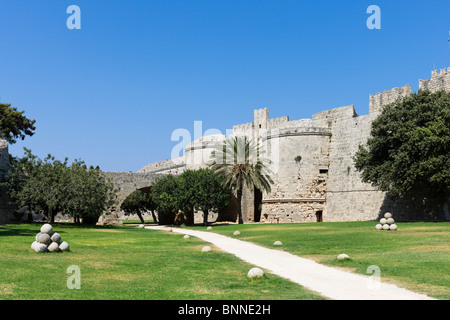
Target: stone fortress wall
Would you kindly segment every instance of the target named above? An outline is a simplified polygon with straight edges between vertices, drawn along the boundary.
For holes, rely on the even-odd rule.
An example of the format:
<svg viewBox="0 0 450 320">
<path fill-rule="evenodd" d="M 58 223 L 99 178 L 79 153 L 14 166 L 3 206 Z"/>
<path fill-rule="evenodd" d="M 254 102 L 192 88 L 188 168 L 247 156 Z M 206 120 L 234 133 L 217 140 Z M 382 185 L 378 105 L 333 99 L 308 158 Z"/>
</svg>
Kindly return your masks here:
<svg viewBox="0 0 450 320">
<path fill-rule="evenodd" d="M 272 163 L 273 178 L 274 182 L 271 192 L 258 197 L 257 193 L 245 190 L 243 196 L 242 210 L 245 222 L 261 221 L 266 222 L 358 221 L 375 220 L 382 214 L 382 210 L 398 211 L 383 192 L 362 181 L 354 166 L 353 157 L 360 145 L 364 145 L 370 136 L 372 122 L 387 105 L 412 94 L 410 85 L 406 85 L 369 96 L 369 114 L 358 116 L 353 105 L 344 106 L 314 114 L 311 119 L 290 120 L 288 116 L 270 119 L 268 108 L 254 110 L 254 122 L 233 126 L 233 136 L 246 136 L 260 143 Z M 191 143 L 185 150 L 185 168 L 197 168 L 206 166 L 206 161 L 215 144 L 226 138 L 222 134 L 211 137 L 204 137 Z M 432 72 L 432 77 L 427 80 L 419 80 L 419 90 L 426 89 L 434 92 L 442 89 L 450 91 L 450 68 Z M 403 219 L 409 219 L 404 214 L 399 212 Z M 142 169 L 148 172 L 148 166 Z"/>
<path fill-rule="evenodd" d="M 5 224 L 12 219 L 10 207 L 8 205 L 8 199 L 7 194 L 5 188 L 0 187 L 0 224 Z M 9 167 L 9 159 L 8 144 L 6 140 L 0 139 L 0 179 L 2 179 Z"/>
<path fill-rule="evenodd" d="M 242 204 L 244 222 L 302 222 L 325 221 L 353 221 L 376 220 L 386 211 L 390 211 L 396 216 L 396 220 L 409 218 L 408 213 L 392 203 L 385 193 L 361 181 L 359 173 L 354 168 L 353 157 L 359 145 L 364 145 L 369 137 L 373 120 L 378 116 L 385 106 L 399 99 L 411 95 L 411 86 L 405 86 L 369 96 L 369 114 L 358 116 L 353 105 L 344 106 L 314 114 L 311 119 L 290 120 L 288 116 L 270 119 L 268 108 L 254 110 L 254 122 L 233 126 L 233 136 L 247 136 L 260 144 L 266 157 L 271 160 L 272 177 L 274 181 L 271 192 L 262 194 L 244 189 Z M 149 164 L 135 173 L 105 173 L 116 180 L 123 198 L 134 190 L 148 187 L 160 176 L 166 174 L 181 174 L 184 170 L 206 167 L 212 150 L 227 137 L 217 134 L 202 137 L 186 146 L 184 156 Z M 432 72 L 431 78 L 427 80 L 419 80 L 419 90 L 426 89 L 434 92 L 441 89 L 450 91 L 450 68 Z M 5 141 L 0 141 L 0 168 L 7 168 L 9 163 L 8 146 Z M 7 209 L 1 206 L 5 199 L 0 200 L 0 224 L 7 220 Z M 231 220 L 236 219 L 236 202 L 234 198 L 230 205 L 229 216 Z M 195 218 L 201 222 L 201 215 Z M 217 216 L 213 215 L 211 221 Z"/>
</svg>

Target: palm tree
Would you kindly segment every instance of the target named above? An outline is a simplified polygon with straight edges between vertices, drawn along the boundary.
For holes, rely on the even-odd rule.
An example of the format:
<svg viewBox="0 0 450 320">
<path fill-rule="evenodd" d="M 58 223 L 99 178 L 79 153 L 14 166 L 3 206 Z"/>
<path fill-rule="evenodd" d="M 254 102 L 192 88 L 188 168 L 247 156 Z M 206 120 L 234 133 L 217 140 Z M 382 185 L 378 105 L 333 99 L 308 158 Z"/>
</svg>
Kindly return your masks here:
<svg viewBox="0 0 450 320">
<path fill-rule="evenodd" d="M 243 190 L 246 185 L 252 191 L 256 188 L 262 192 L 270 192 L 273 182 L 270 176 L 271 172 L 266 164 L 270 161 L 260 157 L 260 153 L 259 146 L 248 140 L 247 136 L 236 136 L 226 140 L 213 151 L 211 156 L 211 160 L 208 164 L 215 173 L 224 177 L 224 186 L 232 189 L 236 193 L 238 205 L 238 210 L 239 224 L 243 223 L 241 204 Z"/>
</svg>

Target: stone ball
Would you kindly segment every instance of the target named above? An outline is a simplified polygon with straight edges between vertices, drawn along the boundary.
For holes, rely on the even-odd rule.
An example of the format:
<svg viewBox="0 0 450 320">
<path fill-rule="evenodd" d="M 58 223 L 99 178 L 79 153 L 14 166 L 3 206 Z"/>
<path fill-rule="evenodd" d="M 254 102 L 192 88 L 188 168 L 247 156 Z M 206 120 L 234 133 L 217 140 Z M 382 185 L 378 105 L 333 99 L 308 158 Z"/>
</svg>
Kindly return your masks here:
<svg viewBox="0 0 450 320">
<path fill-rule="evenodd" d="M 382 230 L 383 226 L 380 224 L 378 224 L 374 227 L 378 230 Z"/>
<path fill-rule="evenodd" d="M 208 252 L 212 250 L 211 247 L 207 246 L 205 246 L 202 248 L 202 252 Z"/>
<path fill-rule="evenodd" d="M 185 239 L 189 239 L 191 237 L 188 235 L 184 235 L 183 239 L 184 238 Z"/>
<path fill-rule="evenodd" d="M 281 246 L 284 244 L 280 241 L 276 241 L 272 244 L 274 245 L 277 246 Z"/>
<path fill-rule="evenodd" d="M 70 249 L 69 244 L 67 242 L 63 241 L 59 244 L 59 249 L 62 251 L 69 251 Z"/>
<path fill-rule="evenodd" d="M 144 228 L 146 226 L 144 224 L 140 224 L 139 227 L 140 228 Z"/>
<path fill-rule="evenodd" d="M 41 230 L 40 228 L 41 233 L 49 234 L 49 236 L 52 232 L 53 234 L 53 227 L 49 224 L 44 224 L 41 228 Z"/>
<path fill-rule="evenodd" d="M 38 241 L 39 236 L 43 233 L 41 233 L 40 232 L 36 235 L 35 240 Z"/>
<path fill-rule="evenodd" d="M 43 234 L 40 234 L 38 238 L 38 242 L 43 244 L 48 245 L 51 241 L 50 235 L 46 233 L 41 233 Z"/>
<path fill-rule="evenodd" d="M 343 260 L 350 259 L 350 257 L 346 254 L 341 254 L 337 256 L 338 261 L 339 260 Z"/>
<path fill-rule="evenodd" d="M 390 225 L 394 223 L 395 222 L 393 218 L 388 218 L 387 220 L 387 224 Z"/>
<path fill-rule="evenodd" d="M 51 241 L 59 243 L 61 240 L 61 238 L 60 234 L 59 234 L 55 232 L 55 234 L 54 232 L 51 236 Z"/>
<path fill-rule="evenodd" d="M 36 241 L 34 241 L 31 245 L 31 249 L 33 249 L 34 251 L 35 246 L 40 243 Z"/>
<path fill-rule="evenodd" d="M 56 252 L 60 251 L 60 250 L 59 246 L 57 242 L 53 242 L 47 247 L 49 248 L 47 248 L 49 252 Z"/>
<path fill-rule="evenodd" d="M 212 228 L 213 227 L 209 226 L 208 225 L 207 230 L 212 230 Z"/>
<path fill-rule="evenodd" d="M 398 230 L 398 228 L 396 224 L 391 224 L 390 226 L 390 230 L 396 230 L 394 231 Z"/>
<path fill-rule="evenodd" d="M 240 231 L 236 231 L 232 234 L 235 236 L 237 236 L 241 234 Z"/>
<path fill-rule="evenodd" d="M 392 218 L 392 214 L 388 212 L 386 212 L 384 216 L 384 218 L 388 219 L 391 218 Z"/>
<path fill-rule="evenodd" d="M 167 228 L 166 231 L 168 232 L 172 232 L 173 231 L 172 228 Z"/>
<path fill-rule="evenodd" d="M 390 226 L 388 224 L 384 224 L 383 226 L 383 230 L 390 230 Z"/>
<path fill-rule="evenodd" d="M 34 251 L 37 253 L 42 252 L 47 252 L 47 245 L 43 244 L 38 242 L 34 247 Z"/>
<path fill-rule="evenodd" d="M 247 273 L 248 278 L 260 278 L 264 276 L 264 271 L 262 269 L 258 268 L 253 268 L 249 270 L 248 275 Z"/>
<path fill-rule="evenodd" d="M 387 219 L 383 218 L 380 219 L 380 224 L 385 225 L 387 223 Z"/>
</svg>

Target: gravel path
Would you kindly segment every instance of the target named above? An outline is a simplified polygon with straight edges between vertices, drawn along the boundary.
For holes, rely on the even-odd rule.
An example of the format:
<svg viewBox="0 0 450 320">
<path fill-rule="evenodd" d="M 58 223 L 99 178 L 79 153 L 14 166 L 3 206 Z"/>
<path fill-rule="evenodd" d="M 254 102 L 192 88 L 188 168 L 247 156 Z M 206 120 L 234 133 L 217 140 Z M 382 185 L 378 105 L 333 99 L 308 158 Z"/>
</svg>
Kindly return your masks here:
<svg viewBox="0 0 450 320">
<path fill-rule="evenodd" d="M 425 295 L 412 292 L 398 287 L 394 285 L 375 281 L 373 276 L 365 276 L 352 273 L 325 266 L 308 259 L 302 258 L 280 250 L 270 249 L 244 241 L 228 237 L 211 232 L 197 231 L 181 228 L 173 228 L 172 232 L 194 236 L 212 244 L 223 251 L 230 253 L 251 264 L 257 266 L 277 275 L 290 280 L 321 294 L 326 297 L 337 300 L 434 300 Z M 146 229 L 163 230 L 168 230 L 168 227 L 158 226 L 147 226 Z"/>
</svg>

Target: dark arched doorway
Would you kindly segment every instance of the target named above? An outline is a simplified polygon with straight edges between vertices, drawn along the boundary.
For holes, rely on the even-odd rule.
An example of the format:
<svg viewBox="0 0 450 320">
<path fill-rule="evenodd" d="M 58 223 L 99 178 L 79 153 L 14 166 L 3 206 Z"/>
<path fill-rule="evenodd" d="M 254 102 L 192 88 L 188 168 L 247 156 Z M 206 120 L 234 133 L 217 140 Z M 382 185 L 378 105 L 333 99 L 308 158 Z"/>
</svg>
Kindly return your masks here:
<svg viewBox="0 0 450 320">
<path fill-rule="evenodd" d="M 259 189 L 255 188 L 254 189 L 254 222 L 260 222 L 261 218 L 262 204 L 262 200 L 263 196 L 261 191 Z"/>
</svg>

